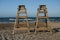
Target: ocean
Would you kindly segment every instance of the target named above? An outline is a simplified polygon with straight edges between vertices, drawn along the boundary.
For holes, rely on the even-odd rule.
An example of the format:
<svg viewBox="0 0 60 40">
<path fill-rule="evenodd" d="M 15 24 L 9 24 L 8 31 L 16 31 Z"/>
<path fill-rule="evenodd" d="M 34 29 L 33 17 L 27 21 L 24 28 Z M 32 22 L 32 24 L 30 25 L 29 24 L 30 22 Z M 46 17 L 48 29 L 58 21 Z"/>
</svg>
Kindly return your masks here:
<svg viewBox="0 0 60 40">
<path fill-rule="evenodd" d="M 15 22 L 15 19 L 17 18 L 13 17 L 0 17 L 0 23 L 4 23 Z M 60 17 L 49 17 L 49 21 L 54 22 L 60 22 Z M 31 22 L 36 22 L 36 17 L 28 17 L 28 21 Z M 25 19 L 20 19 L 21 23 L 23 20 L 27 20 Z"/>
</svg>

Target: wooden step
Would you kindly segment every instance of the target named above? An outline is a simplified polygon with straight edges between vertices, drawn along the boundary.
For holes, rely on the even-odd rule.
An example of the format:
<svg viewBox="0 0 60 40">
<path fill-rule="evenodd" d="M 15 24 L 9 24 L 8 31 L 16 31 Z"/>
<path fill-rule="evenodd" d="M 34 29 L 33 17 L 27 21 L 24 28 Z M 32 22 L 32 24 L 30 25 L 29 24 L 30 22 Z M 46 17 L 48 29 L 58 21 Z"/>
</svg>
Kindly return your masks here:
<svg viewBox="0 0 60 40">
<path fill-rule="evenodd" d="M 18 18 L 27 18 L 27 16 L 18 16 Z"/>
<path fill-rule="evenodd" d="M 38 16 L 38 18 L 48 18 L 48 16 L 44 17 L 46 16 Z"/>
<path fill-rule="evenodd" d="M 14 30 L 29 30 L 29 28 L 23 27 L 19 28 L 14 28 Z"/>
<path fill-rule="evenodd" d="M 21 14 L 26 14 L 26 11 L 19 11 L 16 13 Z"/>
<path fill-rule="evenodd" d="M 19 22 L 19 24 L 27 24 L 27 22 Z"/>
<path fill-rule="evenodd" d="M 40 27 L 35 29 L 38 31 L 39 30 L 48 30 L 48 28 L 44 27 Z"/>
</svg>

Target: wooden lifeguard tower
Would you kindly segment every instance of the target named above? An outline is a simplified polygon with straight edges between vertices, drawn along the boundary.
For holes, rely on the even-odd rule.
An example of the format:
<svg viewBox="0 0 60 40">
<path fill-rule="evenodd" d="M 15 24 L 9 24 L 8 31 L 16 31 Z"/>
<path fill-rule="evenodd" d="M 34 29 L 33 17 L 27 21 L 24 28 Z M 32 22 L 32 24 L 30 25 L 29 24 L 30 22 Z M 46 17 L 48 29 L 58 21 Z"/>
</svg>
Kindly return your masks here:
<svg viewBox="0 0 60 40">
<path fill-rule="evenodd" d="M 35 33 L 36 31 L 45 30 L 49 30 L 48 27 L 48 15 L 46 5 L 39 5 L 39 8 L 37 9 L 36 22 Z M 42 14 L 44 15 L 41 15 Z"/>
<path fill-rule="evenodd" d="M 20 5 L 19 4 L 18 9 L 15 22 L 14 26 L 13 35 L 15 31 L 18 30 L 27 30 L 29 33 L 29 26 L 27 14 L 26 10 L 25 5 Z"/>
</svg>

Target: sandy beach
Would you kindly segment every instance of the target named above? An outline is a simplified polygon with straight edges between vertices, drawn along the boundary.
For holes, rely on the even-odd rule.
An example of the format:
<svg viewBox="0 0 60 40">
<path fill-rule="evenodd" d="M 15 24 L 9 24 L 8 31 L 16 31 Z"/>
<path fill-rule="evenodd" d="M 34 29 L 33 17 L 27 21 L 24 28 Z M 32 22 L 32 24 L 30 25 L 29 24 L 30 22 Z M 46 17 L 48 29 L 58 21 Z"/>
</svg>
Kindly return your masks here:
<svg viewBox="0 0 60 40">
<path fill-rule="evenodd" d="M 1 30 L 0 33 L 0 40 L 60 40 L 60 32 L 54 33 L 52 34 L 48 32 L 40 32 L 39 34 L 39 32 L 36 34 L 32 33 L 28 34 L 29 33 L 17 33 L 13 35 L 14 34 L 10 34 L 13 32 L 9 30 L 8 31 L 4 30 Z"/>
<path fill-rule="evenodd" d="M 25 33 L 21 33 L 18 31 L 17 30 L 15 34 L 12 34 L 13 27 L 13 23 L 12 25 L 11 23 L 7 25 L 5 24 L 3 24 L 1 25 L 0 23 L 0 40 L 60 40 L 60 32 L 57 32 L 52 34 L 49 32 L 37 32 L 35 35 L 34 32 L 29 33 L 31 34 Z M 60 28 L 60 22 L 50 22 L 50 24 L 49 24 L 53 30 L 54 27 L 55 28 Z M 31 25 L 34 26 L 34 24 Z M 5 28 L 5 25 L 7 26 Z M 9 25 L 10 25 L 10 26 L 9 27 Z"/>
</svg>

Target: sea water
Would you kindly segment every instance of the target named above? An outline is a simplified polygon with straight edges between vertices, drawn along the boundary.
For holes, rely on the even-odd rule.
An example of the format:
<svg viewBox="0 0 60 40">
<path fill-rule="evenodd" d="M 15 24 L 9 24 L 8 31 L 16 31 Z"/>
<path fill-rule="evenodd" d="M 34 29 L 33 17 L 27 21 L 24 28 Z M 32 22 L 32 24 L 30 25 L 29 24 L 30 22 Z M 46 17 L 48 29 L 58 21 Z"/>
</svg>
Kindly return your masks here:
<svg viewBox="0 0 60 40">
<path fill-rule="evenodd" d="M 15 19 L 15 17 L 0 17 L 0 23 L 10 23 L 15 22 L 16 17 Z M 49 21 L 54 22 L 60 22 L 60 17 L 49 17 Z M 36 22 L 36 17 L 28 17 L 28 22 Z M 21 22 L 25 20 L 26 22 L 26 19 L 19 19 L 20 23 Z"/>
</svg>

